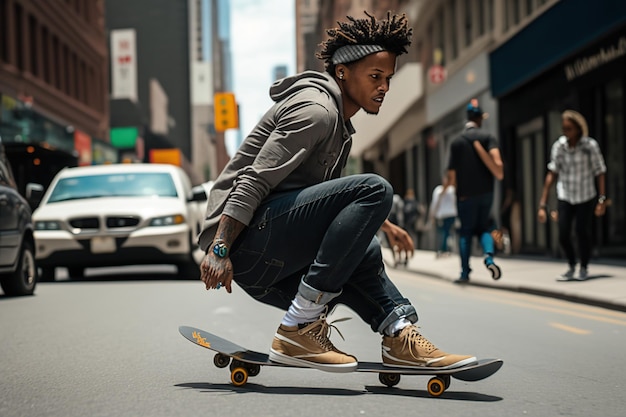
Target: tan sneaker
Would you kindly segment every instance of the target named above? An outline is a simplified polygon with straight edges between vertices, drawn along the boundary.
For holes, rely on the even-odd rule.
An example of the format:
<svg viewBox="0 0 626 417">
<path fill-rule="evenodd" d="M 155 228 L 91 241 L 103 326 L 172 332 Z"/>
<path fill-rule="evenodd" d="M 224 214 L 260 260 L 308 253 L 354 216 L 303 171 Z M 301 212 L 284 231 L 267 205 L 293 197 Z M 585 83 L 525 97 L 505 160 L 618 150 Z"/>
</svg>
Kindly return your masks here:
<svg viewBox="0 0 626 417">
<path fill-rule="evenodd" d="M 320 319 L 301 328 L 280 325 L 273 340 L 269 360 L 283 364 L 308 367 L 330 372 L 354 372 L 357 367 L 357 359 L 335 348 L 329 338 L 331 325 L 327 323 L 325 313 Z"/>
<path fill-rule="evenodd" d="M 438 349 L 430 342 L 419 333 L 416 326 L 411 325 L 404 328 L 399 335 L 394 337 L 384 336 L 382 343 L 382 359 L 384 365 L 392 367 L 431 367 L 441 369 L 455 368 L 476 362 L 476 357 L 464 355 L 448 354 Z"/>
</svg>

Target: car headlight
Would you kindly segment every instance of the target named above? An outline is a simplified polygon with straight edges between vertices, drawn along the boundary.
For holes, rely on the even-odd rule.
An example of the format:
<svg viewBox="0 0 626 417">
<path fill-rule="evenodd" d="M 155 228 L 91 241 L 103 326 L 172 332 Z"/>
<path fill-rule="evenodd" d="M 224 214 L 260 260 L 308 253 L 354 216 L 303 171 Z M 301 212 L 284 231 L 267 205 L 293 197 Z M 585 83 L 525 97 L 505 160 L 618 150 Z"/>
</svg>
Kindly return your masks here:
<svg viewBox="0 0 626 417">
<path fill-rule="evenodd" d="M 40 231 L 47 230 L 61 230 L 61 223 L 58 221 L 36 221 L 34 226 L 36 230 Z"/>
<path fill-rule="evenodd" d="M 165 216 L 152 219 L 149 226 L 167 226 L 181 224 L 185 223 L 185 216 L 178 214 L 177 215 Z"/>
</svg>

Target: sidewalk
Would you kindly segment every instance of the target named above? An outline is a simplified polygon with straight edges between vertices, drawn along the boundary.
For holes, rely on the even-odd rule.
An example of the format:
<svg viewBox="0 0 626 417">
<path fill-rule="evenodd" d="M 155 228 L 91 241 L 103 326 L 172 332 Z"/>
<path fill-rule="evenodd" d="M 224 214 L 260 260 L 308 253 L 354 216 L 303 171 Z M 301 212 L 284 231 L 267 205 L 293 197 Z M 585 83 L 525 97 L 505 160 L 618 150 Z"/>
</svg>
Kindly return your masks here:
<svg viewBox="0 0 626 417">
<path fill-rule="evenodd" d="M 492 280 L 489 272 L 484 266 L 482 257 L 472 257 L 470 263 L 472 270 L 469 284 L 462 285 L 472 285 L 547 296 L 626 312 L 626 261 L 606 263 L 592 259 L 589 266 L 589 278 L 585 281 L 557 281 L 557 277 L 568 268 L 564 260 L 539 259 L 511 256 L 509 257 L 496 257 L 496 262 L 502 271 L 502 278 L 497 281 Z M 417 250 L 408 263 L 406 270 L 422 275 L 438 278 L 450 281 L 450 285 L 459 285 L 452 282 L 460 276 L 460 260 L 458 254 L 452 254 L 448 257 L 436 259 L 434 251 Z M 383 247 L 383 256 L 388 269 L 393 270 L 393 255 L 390 249 Z M 405 266 L 399 266 L 395 269 L 402 270 Z"/>
</svg>

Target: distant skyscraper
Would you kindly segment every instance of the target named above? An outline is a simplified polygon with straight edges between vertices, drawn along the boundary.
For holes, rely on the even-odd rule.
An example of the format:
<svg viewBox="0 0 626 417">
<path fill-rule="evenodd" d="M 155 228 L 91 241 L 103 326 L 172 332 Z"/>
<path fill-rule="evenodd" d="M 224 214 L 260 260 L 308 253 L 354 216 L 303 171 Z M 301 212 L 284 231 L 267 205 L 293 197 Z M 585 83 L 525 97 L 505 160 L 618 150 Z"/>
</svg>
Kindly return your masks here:
<svg viewBox="0 0 626 417">
<path fill-rule="evenodd" d="M 285 65 L 277 65 L 276 67 L 275 65 L 273 72 L 274 72 L 273 79 L 274 81 L 280 79 L 285 78 L 287 75 L 287 66 Z"/>
</svg>

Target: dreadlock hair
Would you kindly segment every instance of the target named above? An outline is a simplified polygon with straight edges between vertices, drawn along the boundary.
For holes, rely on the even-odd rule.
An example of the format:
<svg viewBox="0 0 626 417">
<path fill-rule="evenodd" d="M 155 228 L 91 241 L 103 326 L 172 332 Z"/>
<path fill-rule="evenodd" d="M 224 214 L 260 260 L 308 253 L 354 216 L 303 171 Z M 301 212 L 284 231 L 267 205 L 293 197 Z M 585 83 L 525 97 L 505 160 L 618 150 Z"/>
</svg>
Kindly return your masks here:
<svg viewBox="0 0 626 417">
<path fill-rule="evenodd" d="M 405 14 L 392 16 L 390 11 L 387 12 L 387 20 L 378 20 L 372 15 L 364 11 L 368 18 L 356 19 L 351 16 L 347 16 L 348 22 L 337 22 L 339 27 L 325 30 L 330 38 L 319 44 L 321 51 L 316 53 L 316 57 L 324 61 L 325 70 L 332 74 L 335 66 L 332 62 L 332 57 L 336 50 L 347 45 L 380 45 L 386 50 L 397 55 L 407 53 L 407 48 L 411 43 L 412 29 L 408 25 L 408 21 Z"/>
</svg>

